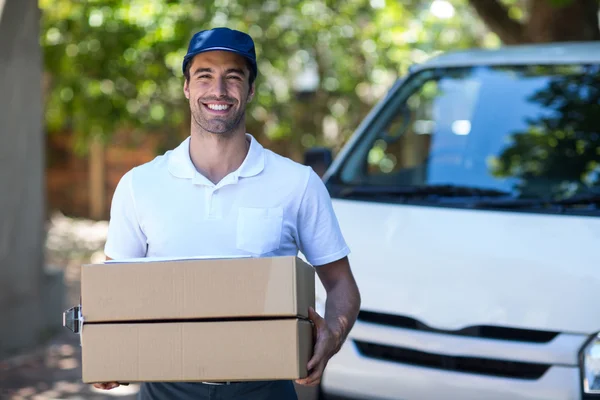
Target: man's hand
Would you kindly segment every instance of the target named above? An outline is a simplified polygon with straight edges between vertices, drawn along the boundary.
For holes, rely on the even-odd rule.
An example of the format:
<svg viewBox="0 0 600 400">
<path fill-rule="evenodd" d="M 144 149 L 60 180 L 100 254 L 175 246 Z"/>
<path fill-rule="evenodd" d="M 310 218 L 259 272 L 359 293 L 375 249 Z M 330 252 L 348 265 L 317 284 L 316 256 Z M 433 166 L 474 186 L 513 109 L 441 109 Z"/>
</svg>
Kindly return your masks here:
<svg viewBox="0 0 600 400">
<path fill-rule="evenodd" d="M 108 382 L 104 382 L 106 383 L 97 383 L 93 384 L 94 387 L 98 389 L 105 390 L 110 390 L 118 387 L 122 385 L 128 386 L 128 383 Z"/>
<path fill-rule="evenodd" d="M 93 384 L 94 387 L 98 389 L 107 390 L 113 389 L 119 386 L 120 386 L 120 384 L 116 382 L 107 382 L 105 383 L 97 383 Z"/>
<path fill-rule="evenodd" d="M 309 310 L 309 319 L 313 322 L 316 332 L 316 340 L 314 348 L 313 356 L 307 365 L 309 376 L 303 379 L 296 380 L 296 383 L 308 386 L 315 386 L 319 384 L 324 370 L 330 358 L 337 352 L 339 345 L 339 338 L 333 333 L 324 319 L 311 307 Z"/>
<path fill-rule="evenodd" d="M 327 293 L 324 318 L 318 315 L 313 308 L 309 308 L 309 318 L 313 323 L 316 330 L 316 339 L 313 356 L 307 365 L 309 376 L 303 379 L 298 379 L 295 383 L 311 386 L 315 386 L 319 384 L 326 366 L 331 357 L 339 351 L 356 320 L 360 307 L 361 300 L 359 291 L 350 268 L 348 257 L 324 265 L 316 266 L 316 271 Z"/>
</svg>

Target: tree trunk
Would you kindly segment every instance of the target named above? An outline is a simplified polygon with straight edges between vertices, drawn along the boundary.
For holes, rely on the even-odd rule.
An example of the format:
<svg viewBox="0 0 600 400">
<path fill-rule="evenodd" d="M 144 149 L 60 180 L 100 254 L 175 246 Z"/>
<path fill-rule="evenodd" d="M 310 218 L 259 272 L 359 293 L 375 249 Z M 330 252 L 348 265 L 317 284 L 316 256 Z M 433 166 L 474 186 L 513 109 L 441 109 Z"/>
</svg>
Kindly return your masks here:
<svg viewBox="0 0 600 400">
<path fill-rule="evenodd" d="M 44 267 L 44 170 L 42 122 L 41 77 L 42 65 L 41 50 L 39 44 L 39 12 L 36 0 L 0 0 L 0 262 L 0 358 L 38 343 L 49 328 L 60 328 L 60 313 L 64 305 L 62 295 L 63 282 L 61 273 L 48 274 Z"/>
<path fill-rule="evenodd" d="M 575 41 L 591 41 L 600 39 L 600 34 L 598 16 L 599 4 L 597 0 L 573 0 L 564 6 L 553 6 L 549 0 L 530 0 L 530 4 L 529 8 L 530 18 L 525 30 L 525 36 L 528 41 L 533 43 Z"/>
<path fill-rule="evenodd" d="M 490 30 L 497 34 L 504 44 L 535 43 L 600 40 L 600 32 L 598 16 L 599 0 L 568 0 L 562 5 L 556 5 L 550 0 L 529 0 L 527 14 L 530 18 L 523 23 L 513 20 L 509 17 L 507 8 L 498 0 L 470 0 L 471 5 Z"/>
</svg>

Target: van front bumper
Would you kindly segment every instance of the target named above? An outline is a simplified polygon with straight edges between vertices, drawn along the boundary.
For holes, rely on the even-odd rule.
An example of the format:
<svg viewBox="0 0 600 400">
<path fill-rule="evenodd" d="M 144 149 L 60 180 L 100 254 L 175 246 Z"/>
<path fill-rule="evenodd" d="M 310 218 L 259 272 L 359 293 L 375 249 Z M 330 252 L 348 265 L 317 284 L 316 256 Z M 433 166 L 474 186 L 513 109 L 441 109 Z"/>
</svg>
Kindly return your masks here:
<svg viewBox="0 0 600 400">
<path fill-rule="evenodd" d="M 580 373 L 578 367 L 566 366 L 552 366 L 539 378 L 534 380 L 506 378 L 453 372 L 429 368 L 420 367 L 368 358 L 360 354 L 353 340 L 348 340 L 337 355 L 331 359 L 324 374 L 321 385 L 325 399 L 336 398 L 380 400 L 497 400 L 532 400 L 536 399 L 553 400 L 581 400 Z"/>
</svg>

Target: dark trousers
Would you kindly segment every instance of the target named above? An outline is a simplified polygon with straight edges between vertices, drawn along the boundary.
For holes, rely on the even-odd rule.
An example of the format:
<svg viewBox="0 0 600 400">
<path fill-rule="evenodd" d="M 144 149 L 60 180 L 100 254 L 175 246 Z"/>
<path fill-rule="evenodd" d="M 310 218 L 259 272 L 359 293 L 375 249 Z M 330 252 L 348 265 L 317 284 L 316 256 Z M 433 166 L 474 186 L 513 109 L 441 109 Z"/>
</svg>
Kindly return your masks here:
<svg viewBox="0 0 600 400">
<path fill-rule="evenodd" d="M 236 382 L 225 385 L 220 385 L 197 383 L 154 383 L 142 383 L 138 397 L 139 400 L 168 400 L 172 399 L 177 400 L 297 400 L 297 395 L 292 381 L 258 381 L 256 382 Z"/>
</svg>

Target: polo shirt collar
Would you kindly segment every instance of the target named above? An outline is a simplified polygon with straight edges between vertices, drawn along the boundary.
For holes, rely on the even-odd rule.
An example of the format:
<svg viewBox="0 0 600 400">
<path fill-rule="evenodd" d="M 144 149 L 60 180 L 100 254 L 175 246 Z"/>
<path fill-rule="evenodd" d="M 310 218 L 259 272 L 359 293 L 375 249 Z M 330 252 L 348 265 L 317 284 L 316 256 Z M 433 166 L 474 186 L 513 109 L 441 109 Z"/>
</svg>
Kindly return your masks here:
<svg viewBox="0 0 600 400">
<path fill-rule="evenodd" d="M 193 179 L 200 174 L 196 169 L 191 160 L 189 153 L 191 136 L 188 136 L 182 143 L 171 152 L 168 161 L 168 169 L 171 174 L 176 177 L 186 179 Z M 263 146 L 250 134 L 246 133 L 246 137 L 250 142 L 250 146 L 246 157 L 240 167 L 231 174 L 236 177 L 236 181 L 238 177 L 249 177 L 257 175 L 264 169 L 265 159 Z"/>
<path fill-rule="evenodd" d="M 265 165 L 265 161 L 264 148 L 252 135 L 247 133 L 246 137 L 250 142 L 250 146 L 246 157 L 241 165 L 238 169 L 237 175 L 241 177 L 249 177 L 257 175 L 263 171 Z"/>
</svg>

